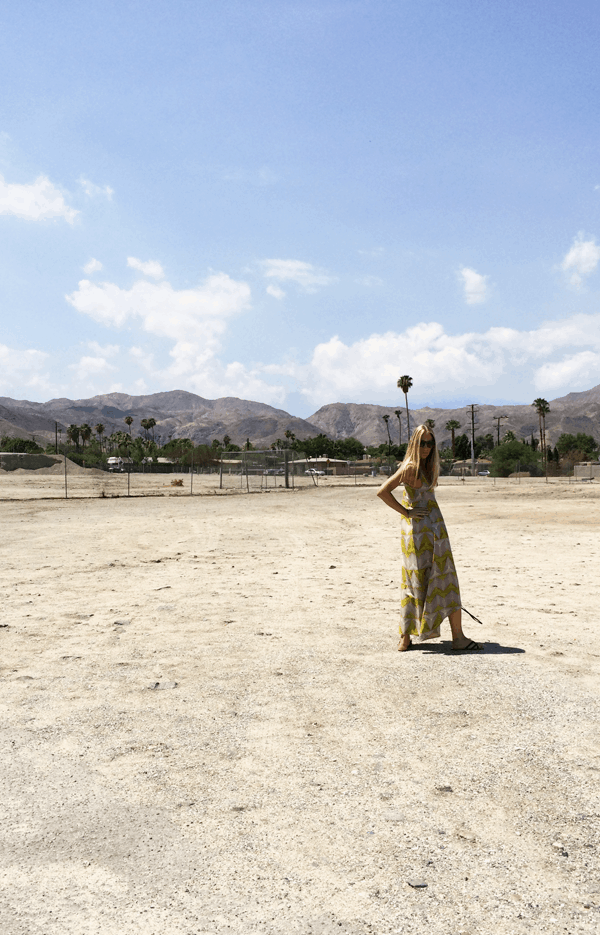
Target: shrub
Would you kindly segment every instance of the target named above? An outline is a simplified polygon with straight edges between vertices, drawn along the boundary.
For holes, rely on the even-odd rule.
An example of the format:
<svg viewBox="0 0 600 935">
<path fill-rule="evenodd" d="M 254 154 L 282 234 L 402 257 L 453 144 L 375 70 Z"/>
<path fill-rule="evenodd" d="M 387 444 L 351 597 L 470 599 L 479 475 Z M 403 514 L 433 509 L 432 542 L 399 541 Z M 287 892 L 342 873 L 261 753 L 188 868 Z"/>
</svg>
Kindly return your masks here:
<svg viewBox="0 0 600 935">
<path fill-rule="evenodd" d="M 517 470 L 517 465 L 520 471 L 529 471 L 532 476 L 540 476 L 542 472 L 539 467 L 540 455 L 529 446 L 519 441 L 507 441 L 496 447 L 491 454 L 491 475 L 498 477 L 506 477 Z"/>
<path fill-rule="evenodd" d="M 42 453 L 43 449 L 38 444 L 31 440 L 18 437 L 6 436 L 2 436 L 0 443 L 0 450 L 13 453 Z"/>
</svg>

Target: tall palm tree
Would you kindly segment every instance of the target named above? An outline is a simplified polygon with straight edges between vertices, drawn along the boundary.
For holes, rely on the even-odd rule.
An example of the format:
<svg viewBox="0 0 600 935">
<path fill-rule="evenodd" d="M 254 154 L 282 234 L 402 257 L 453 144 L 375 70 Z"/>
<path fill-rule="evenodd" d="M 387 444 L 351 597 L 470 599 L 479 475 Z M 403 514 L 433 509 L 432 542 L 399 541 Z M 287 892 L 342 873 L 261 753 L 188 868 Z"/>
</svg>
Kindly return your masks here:
<svg viewBox="0 0 600 935">
<path fill-rule="evenodd" d="M 131 426 L 134 420 L 132 416 L 129 415 L 124 418 L 124 422 L 128 425 L 129 429 L 129 433 L 131 437 Z"/>
<path fill-rule="evenodd" d="M 80 427 L 74 424 L 70 424 L 67 429 L 67 440 L 75 445 L 77 452 L 79 449 Z"/>
<path fill-rule="evenodd" d="M 430 418 L 426 420 L 425 421 L 425 425 L 432 431 L 435 427 L 435 420 L 434 420 Z"/>
<path fill-rule="evenodd" d="M 150 437 L 149 436 L 149 420 L 145 418 L 141 420 L 140 424 L 141 426 L 144 430 L 146 434 L 146 438 Z"/>
<path fill-rule="evenodd" d="M 388 455 L 390 454 L 391 448 L 391 437 L 389 427 L 389 423 L 390 415 L 386 414 L 382 416 L 385 423 L 388 437 Z"/>
<path fill-rule="evenodd" d="M 101 449 L 102 451 L 102 436 L 105 430 L 105 426 L 99 422 L 94 428 L 99 440 Z"/>
<path fill-rule="evenodd" d="M 154 441 L 154 427 L 157 424 L 155 419 L 153 418 L 149 418 L 151 419 L 147 419 L 148 428 L 153 430 L 152 431 L 152 437 Z"/>
<path fill-rule="evenodd" d="M 85 443 L 90 439 L 92 434 L 92 430 L 90 426 L 86 423 L 85 423 L 80 426 L 80 432 L 83 444 L 83 448 L 85 448 Z"/>
<path fill-rule="evenodd" d="M 407 375 L 402 375 L 397 382 L 397 387 L 401 389 L 405 396 L 406 411 L 407 419 L 407 426 L 408 438 L 410 441 L 410 422 L 408 406 L 407 395 L 409 390 L 412 386 L 413 382 L 411 377 Z"/>
<path fill-rule="evenodd" d="M 401 410 L 395 410 L 394 413 L 396 416 L 398 420 L 399 440 L 398 444 L 401 445 Z"/>
<path fill-rule="evenodd" d="M 458 428 L 460 428 L 460 423 L 456 420 L 453 419 L 446 422 L 445 426 L 446 430 L 451 431 L 452 441 L 452 451 L 453 459 L 455 456 L 455 433 Z"/>
<path fill-rule="evenodd" d="M 545 428 L 545 418 L 547 413 L 550 412 L 550 407 L 548 401 L 543 398 L 537 398 L 531 405 L 535 408 L 538 415 L 540 436 L 540 445 L 544 462 L 545 465 L 547 458 Z"/>
</svg>

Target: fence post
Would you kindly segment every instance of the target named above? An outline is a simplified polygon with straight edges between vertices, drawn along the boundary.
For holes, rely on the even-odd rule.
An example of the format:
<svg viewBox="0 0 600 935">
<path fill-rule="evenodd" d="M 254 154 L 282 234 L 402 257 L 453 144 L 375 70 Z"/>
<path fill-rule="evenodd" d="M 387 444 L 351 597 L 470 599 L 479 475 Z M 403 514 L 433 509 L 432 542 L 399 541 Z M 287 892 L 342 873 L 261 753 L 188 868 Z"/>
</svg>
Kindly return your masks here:
<svg viewBox="0 0 600 935">
<path fill-rule="evenodd" d="M 289 450 L 285 448 L 285 487 L 289 489 Z"/>
<path fill-rule="evenodd" d="M 190 492 L 191 497 L 193 494 L 193 469 L 194 465 L 193 458 L 193 451 L 192 449 L 191 460 L 191 464 L 190 473 L 191 475 Z"/>
<path fill-rule="evenodd" d="M 219 489 L 222 489 L 222 485 L 223 465 L 223 461 L 222 456 L 220 461 L 219 480 Z"/>
<path fill-rule="evenodd" d="M 65 499 L 69 498 L 68 497 L 67 478 L 67 458 L 66 454 L 67 453 L 63 454 L 64 462 L 64 469 L 65 491 Z"/>
</svg>

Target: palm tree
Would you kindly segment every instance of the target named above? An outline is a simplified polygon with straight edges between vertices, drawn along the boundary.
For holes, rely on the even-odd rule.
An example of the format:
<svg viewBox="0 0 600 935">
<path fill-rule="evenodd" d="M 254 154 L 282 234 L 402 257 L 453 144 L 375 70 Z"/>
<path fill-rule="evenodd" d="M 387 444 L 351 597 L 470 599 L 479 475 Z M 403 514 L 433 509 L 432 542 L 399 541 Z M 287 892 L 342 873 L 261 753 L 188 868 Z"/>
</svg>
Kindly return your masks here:
<svg viewBox="0 0 600 935">
<path fill-rule="evenodd" d="M 396 416 L 398 420 L 399 434 L 399 440 L 398 444 L 401 445 L 401 410 L 395 410 L 394 413 Z"/>
<path fill-rule="evenodd" d="M 545 425 L 545 418 L 547 413 L 550 412 L 550 407 L 548 401 L 543 398 L 537 398 L 531 405 L 535 408 L 539 418 L 540 446 L 544 462 L 546 464 L 546 448 Z"/>
<path fill-rule="evenodd" d="M 132 416 L 129 415 L 124 418 L 124 422 L 128 425 L 129 429 L 129 433 L 131 437 L 131 426 L 134 420 Z"/>
<path fill-rule="evenodd" d="M 434 420 L 430 418 L 426 420 L 425 421 L 425 426 L 426 424 L 431 431 L 435 428 L 435 420 Z"/>
<path fill-rule="evenodd" d="M 83 448 L 85 448 L 85 443 L 90 439 L 92 434 L 92 430 L 90 426 L 86 423 L 85 423 L 80 426 L 80 432 L 83 444 Z"/>
<path fill-rule="evenodd" d="M 154 427 L 157 424 L 155 418 L 151 418 L 146 420 L 147 421 L 148 429 L 152 429 L 152 437 L 154 441 Z"/>
<path fill-rule="evenodd" d="M 458 428 L 460 428 L 460 423 L 456 420 L 453 419 L 446 422 L 445 426 L 446 430 L 451 431 L 452 441 L 452 453 L 454 459 L 455 457 L 455 433 Z"/>
<path fill-rule="evenodd" d="M 70 424 L 67 429 L 67 440 L 75 445 L 77 452 L 79 449 L 80 427 L 74 424 Z"/>
<path fill-rule="evenodd" d="M 412 386 L 413 382 L 411 377 L 407 375 L 402 375 L 397 382 L 397 387 L 401 389 L 405 396 L 406 411 L 407 419 L 407 426 L 408 438 L 410 441 L 410 422 L 408 406 L 407 395 L 409 390 Z"/>
<path fill-rule="evenodd" d="M 141 426 L 144 430 L 146 434 L 146 438 L 150 437 L 149 436 L 148 434 L 149 430 L 149 420 L 145 418 L 141 420 L 140 424 Z"/>
<path fill-rule="evenodd" d="M 391 451 L 391 443 L 392 445 L 389 427 L 389 423 L 390 415 L 386 414 L 382 416 L 382 417 L 385 422 L 388 438 L 388 456 Z"/>
<path fill-rule="evenodd" d="M 102 435 L 105 430 L 105 426 L 99 422 L 94 428 L 99 440 L 101 451 L 102 449 Z"/>
</svg>

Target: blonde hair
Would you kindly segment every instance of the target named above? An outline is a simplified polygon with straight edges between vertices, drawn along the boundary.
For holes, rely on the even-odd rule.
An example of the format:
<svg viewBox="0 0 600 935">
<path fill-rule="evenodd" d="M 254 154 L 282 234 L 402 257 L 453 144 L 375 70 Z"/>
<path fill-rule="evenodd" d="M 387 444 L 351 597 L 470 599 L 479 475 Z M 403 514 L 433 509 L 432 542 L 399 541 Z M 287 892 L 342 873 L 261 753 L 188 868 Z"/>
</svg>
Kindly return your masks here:
<svg viewBox="0 0 600 935">
<path fill-rule="evenodd" d="M 439 454 L 435 437 L 433 432 L 426 424 L 421 424 L 414 431 L 409 442 L 406 453 L 398 472 L 400 483 L 406 483 L 417 478 L 421 469 L 431 487 L 437 486 L 440 468 Z M 429 451 L 427 458 L 422 459 L 420 453 L 420 441 L 425 434 L 431 435 L 434 445 Z"/>
</svg>

